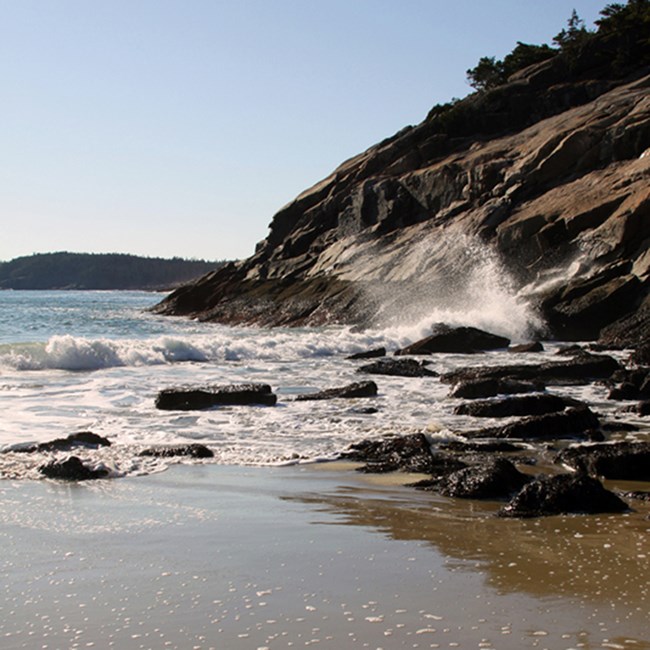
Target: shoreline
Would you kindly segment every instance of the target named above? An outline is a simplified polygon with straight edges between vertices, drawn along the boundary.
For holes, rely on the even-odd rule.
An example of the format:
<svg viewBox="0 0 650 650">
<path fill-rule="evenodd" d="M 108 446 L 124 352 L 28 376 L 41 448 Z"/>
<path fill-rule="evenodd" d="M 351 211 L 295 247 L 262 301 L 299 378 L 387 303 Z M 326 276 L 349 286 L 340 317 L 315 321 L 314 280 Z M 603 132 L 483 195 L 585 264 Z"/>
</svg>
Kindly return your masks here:
<svg viewBox="0 0 650 650">
<path fill-rule="evenodd" d="M 533 520 L 505 520 L 492 517 L 497 505 L 448 499 L 395 484 L 408 475 L 369 476 L 350 471 L 350 463 L 320 463 L 279 467 L 255 467 L 216 465 L 177 465 L 151 476 L 75 484 L 46 481 L 7 481 L 0 483 L 5 582 L 0 630 L 4 648 L 116 647 L 131 648 L 325 648 L 534 648 L 623 647 L 648 648 L 648 505 L 641 503 L 638 511 L 627 515 L 550 517 Z"/>
</svg>

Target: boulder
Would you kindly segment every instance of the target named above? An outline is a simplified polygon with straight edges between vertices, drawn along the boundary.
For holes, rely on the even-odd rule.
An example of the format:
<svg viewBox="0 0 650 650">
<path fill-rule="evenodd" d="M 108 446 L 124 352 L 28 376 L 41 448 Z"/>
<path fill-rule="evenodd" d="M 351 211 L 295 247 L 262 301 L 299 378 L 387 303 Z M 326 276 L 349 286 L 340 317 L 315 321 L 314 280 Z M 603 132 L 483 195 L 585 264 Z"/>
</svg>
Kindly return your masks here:
<svg viewBox="0 0 650 650">
<path fill-rule="evenodd" d="M 547 441 L 566 438 L 573 438 L 593 440 L 602 440 L 602 435 L 599 431 L 599 421 L 596 415 L 587 407 L 569 408 L 562 412 L 526 417 L 499 427 L 488 428 L 472 432 L 465 432 L 464 435 L 471 438 L 500 438 L 524 440 L 543 440 Z"/>
<path fill-rule="evenodd" d="M 343 452 L 342 457 L 349 460 L 366 463 L 358 470 L 369 473 L 384 473 L 396 471 L 414 472 L 435 475 L 447 473 L 466 466 L 463 462 L 446 455 L 433 454 L 428 439 L 422 434 L 411 434 L 411 435 L 391 437 L 378 440 L 365 440 L 350 446 L 349 451 Z"/>
<path fill-rule="evenodd" d="M 531 477 L 519 472 L 510 460 L 502 458 L 496 458 L 479 465 L 474 465 L 455 471 L 442 478 L 438 487 L 440 494 L 451 497 L 477 499 L 505 499 L 517 492 L 527 483 L 531 480 Z"/>
<path fill-rule="evenodd" d="M 378 358 L 386 356 L 386 348 L 384 347 L 379 348 L 367 351 L 356 353 L 346 357 L 349 360 L 358 360 L 374 358 Z"/>
<path fill-rule="evenodd" d="M 424 363 L 411 359 L 386 359 L 363 366 L 357 369 L 357 372 L 361 373 L 408 377 L 437 377 L 438 373 L 428 369 Z"/>
<path fill-rule="evenodd" d="M 156 399 L 155 405 L 157 409 L 166 410 L 197 410 L 210 408 L 215 406 L 238 405 L 260 405 L 271 406 L 276 404 L 277 398 L 271 391 L 271 387 L 266 384 L 240 384 L 238 385 L 227 385 L 209 386 L 201 388 L 171 388 L 160 391 Z"/>
<path fill-rule="evenodd" d="M 614 493 L 605 489 L 599 481 L 584 474 L 562 474 L 560 475 L 539 477 L 529 483 L 505 506 L 497 513 L 503 517 L 532 517 L 567 514 L 588 514 L 624 512 L 630 508 Z"/>
<path fill-rule="evenodd" d="M 636 442 L 618 442 L 592 445 L 582 445 L 568 448 L 560 452 L 556 457 L 556 462 L 593 476 L 616 480 L 627 480 L 650 481 L 650 443 Z"/>
<path fill-rule="evenodd" d="M 352 398 L 375 397 L 378 391 L 377 384 L 372 381 L 363 381 L 354 383 L 341 387 L 328 389 L 314 393 L 298 395 L 294 401 L 306 401 L 327 400 L 337 398 Z"/>
<path fill-rule="evenodd" d="M 452 388 L 449 395 L 450 397 L 472 399 L 492 397 L 501 394 L 515 394 L 545 391 L 545 387 L 544 383 L 539 381 L 525 382 L 509 379 L 487 378 L 489 379 L 473 379 L 461 381 Z"/>
<path fill-rule="evenodd" d="M 138 455 L 144 457 L 155 457 L 166 458 L 184 456 L 194 458 L 210 458 L 214 457 L 213 451 L 204 445 L 197 443 L 191 443 L 183 445 L 163 446 L 151 447 L 140 451 Z"/>
<path fill-rule="evenodd" d="M 509 347 L 510 340 L 504 337 L 498 336 L 473 327 L 458 327 L 454 328 L 441 324 L 434 327 L 431 335 L 395 352 L 395 355 L 429 355 L 435 353 L 459 353 L 470 354 L 483 351 Z"/>
<path fill-rule="evenodd" d="M 477 400 L 461 404 L 454 409 L 454 413 L 458 415 L 468 415 L 476 417 L 502 417 L 532 415 L 541 415 L 554 412 L 563 411 L 567 405 L 567 400 L 559 396 L 548 394 L 540 394 L 484 400 Z"/>
<path fill-rule="evenodd" d="M 64 461 L 54 460 L 39 467 L 39 472 L 48 478 L 72 481 L 80 481 L 104 478 L 109 475 L 109 470 L 105 468 L 94 469 L 83 464 L 81 460 L 75 456 L 71 456 Z"/>
</svg>

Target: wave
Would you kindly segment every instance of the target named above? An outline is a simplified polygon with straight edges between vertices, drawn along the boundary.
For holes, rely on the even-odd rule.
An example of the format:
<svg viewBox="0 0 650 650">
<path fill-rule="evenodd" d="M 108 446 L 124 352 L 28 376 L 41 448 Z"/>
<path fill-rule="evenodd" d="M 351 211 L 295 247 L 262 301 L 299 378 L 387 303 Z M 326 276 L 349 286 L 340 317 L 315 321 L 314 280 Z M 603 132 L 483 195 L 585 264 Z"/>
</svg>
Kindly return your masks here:
<svg viewBox="0 0 650 650">
<path fill-rule="evenodd" d="M 232 362 L 251 360 L 272 360 L 276 361 L 323 357 L 357 352 L 376 345 L 386 345 L 383 333 L 353 333 L 345 328 L 291 331 L 244 329 L 233 330 L 215 325 L 215 335 L 167 336 L 144 339 L 92 339 L 67 335 L 52 336 L 47 342 L 7 344 L 0 346 L 0 367 L 21 371 L 56 370 L 89 371 L 116 367 L 147 366 L 187 362 L 205 363 Z"/>
</svg>

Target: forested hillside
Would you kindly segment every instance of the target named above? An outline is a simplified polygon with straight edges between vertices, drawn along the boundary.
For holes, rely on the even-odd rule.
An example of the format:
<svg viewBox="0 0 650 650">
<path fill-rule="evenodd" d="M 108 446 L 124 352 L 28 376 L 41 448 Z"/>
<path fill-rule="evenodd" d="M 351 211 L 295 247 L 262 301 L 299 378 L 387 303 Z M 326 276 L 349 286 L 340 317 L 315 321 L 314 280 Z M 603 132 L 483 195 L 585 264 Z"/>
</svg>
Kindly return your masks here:
<svg viewBox="0 0 650 650">
<path fill-rule="evenodd" d="M 93 254 L 57 252 L 16 258 L 8 262 L 0 262 L 0 289 L 31 290 L 41 289 L 128 290 L 141 289 L 152 290 L 169 289 L 208 273 L 222 266 L 224 262 L 175 258 L 169 259 L 142 257 L 125 254 Z"/>
</svg>

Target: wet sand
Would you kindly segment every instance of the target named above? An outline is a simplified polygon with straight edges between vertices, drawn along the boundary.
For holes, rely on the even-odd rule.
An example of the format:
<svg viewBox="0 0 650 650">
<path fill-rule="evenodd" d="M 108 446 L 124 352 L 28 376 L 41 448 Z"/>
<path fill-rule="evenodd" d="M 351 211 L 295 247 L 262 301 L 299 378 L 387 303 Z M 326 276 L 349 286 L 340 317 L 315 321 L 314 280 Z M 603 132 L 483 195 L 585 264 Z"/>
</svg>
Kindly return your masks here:
<svg viewBox="0 0 650 650">
<path fill-rule="evenodd" d="M 626 515 L 557 517 L 519 521 L 493 518 L 498 505 L 446 499 L 404 487 L 390 477 L 363 476 L 330 463 L 314 466 L 275 468 L 182 465 L 153 476 L 69 485 L 45 481 L 0 482 L 0 529 L 3 587 L 0 597 L 0 646 L 4 648 L 160 648 L 237 650 L 295 648 L 490 648 L 497 649 L 650 648 L 650 525 L 648 504 L 638 503 L 636 511 Z"/>
</svg>

